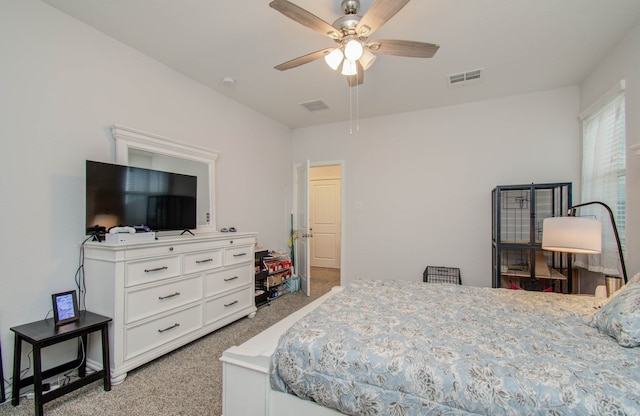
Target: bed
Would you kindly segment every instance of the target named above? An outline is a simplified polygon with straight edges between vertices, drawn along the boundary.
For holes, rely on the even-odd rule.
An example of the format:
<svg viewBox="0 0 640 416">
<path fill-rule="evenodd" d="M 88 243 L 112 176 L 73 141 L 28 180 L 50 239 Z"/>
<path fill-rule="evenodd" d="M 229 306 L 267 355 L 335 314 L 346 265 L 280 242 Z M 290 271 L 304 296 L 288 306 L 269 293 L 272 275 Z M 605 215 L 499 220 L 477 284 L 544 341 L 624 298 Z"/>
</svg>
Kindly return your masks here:
<svg viewBox="0 0 640 416">
<path fill-rule="evenodd" d="M 517 415 L 521 414 L 640 415 L 640 275 L 636 275 L 613 299 L 605 300 L 593 297 L 400 281 L 357 281 L 344 288 L 338 288 L 238 347 L 233 347 L 223 353 L 223 416 L 246 415 L 333 415 L 494 414 Z"/>
</svg>

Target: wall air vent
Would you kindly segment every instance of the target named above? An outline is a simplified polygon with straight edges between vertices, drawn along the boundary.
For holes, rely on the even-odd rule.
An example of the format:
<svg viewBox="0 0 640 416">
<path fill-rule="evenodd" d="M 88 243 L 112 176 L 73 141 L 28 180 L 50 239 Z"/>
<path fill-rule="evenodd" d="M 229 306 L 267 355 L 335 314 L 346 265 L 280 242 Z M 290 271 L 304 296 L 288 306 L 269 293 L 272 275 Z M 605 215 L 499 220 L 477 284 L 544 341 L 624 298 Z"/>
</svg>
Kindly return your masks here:
<svg viewBox="0 0 640 416">
<path fill-rule="evenodd" d="M 324 101 L 320 100 L 316 100 L 312 101 L 306 102 L 299 104 L 311 112 L 329 109 L 329 107 Z"/>
<path fill-rule="evenodd" d="M 448 83 L 450 86 L 454 86 L 468 84 L 472 82 L 477 82 L 481 79 L 481 75 L 482 69 L 478 69 L 469 71 L 461 73 L 453 74 L 448 76 Z"/>
<path fill-rule="evenodd" d="M 465 78 L 464 73 L 460 73 L 462 74 L 458 74 L 450 75 L 449 78 L 449 83 L 453 85 L 453 84 L 457 84 L 463 82 L 464 82 Z"/>
</svg>

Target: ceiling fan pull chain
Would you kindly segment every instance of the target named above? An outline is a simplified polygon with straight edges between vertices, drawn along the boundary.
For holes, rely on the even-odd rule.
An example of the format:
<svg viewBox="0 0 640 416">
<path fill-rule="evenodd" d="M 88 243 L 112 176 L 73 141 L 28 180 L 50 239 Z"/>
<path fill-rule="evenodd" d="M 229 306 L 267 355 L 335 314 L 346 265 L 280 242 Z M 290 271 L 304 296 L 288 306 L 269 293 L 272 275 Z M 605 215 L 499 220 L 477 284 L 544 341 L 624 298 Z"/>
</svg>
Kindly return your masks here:
<svg viewBox="0 0 640 416">
<path fill-rule="evenodd" d="M 356 86 L 356 132 L 359 132 L 359 85 L 360 83 L 359 82 Z M 360 72 L 359 70 L 357 76 L 360 76 Z"/>
<path fill-rule="evenodd" d="M 349 88 L 349 110 L 350 115 L 349 130 L 349 134 L 352 135 L 353 133 L 353 117 L 352 88 Z"/>
</svg>

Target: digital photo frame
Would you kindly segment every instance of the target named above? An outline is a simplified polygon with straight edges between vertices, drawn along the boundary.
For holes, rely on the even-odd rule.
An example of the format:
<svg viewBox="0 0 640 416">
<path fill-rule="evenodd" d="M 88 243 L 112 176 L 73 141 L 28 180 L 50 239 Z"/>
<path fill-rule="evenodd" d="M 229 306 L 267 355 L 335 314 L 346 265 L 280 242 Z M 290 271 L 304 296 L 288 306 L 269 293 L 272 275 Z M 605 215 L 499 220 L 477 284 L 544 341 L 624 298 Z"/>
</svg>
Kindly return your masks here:
<svg viewBox="0 0 640 416">
<path fill-rule="evenodd" d="M 54 322 L 55 326 L 60 326 L 79 320 L 76 290 L 71 291 L 63 292 L 55 294 L 52 294 L 52 298 Z"/>
</svg>

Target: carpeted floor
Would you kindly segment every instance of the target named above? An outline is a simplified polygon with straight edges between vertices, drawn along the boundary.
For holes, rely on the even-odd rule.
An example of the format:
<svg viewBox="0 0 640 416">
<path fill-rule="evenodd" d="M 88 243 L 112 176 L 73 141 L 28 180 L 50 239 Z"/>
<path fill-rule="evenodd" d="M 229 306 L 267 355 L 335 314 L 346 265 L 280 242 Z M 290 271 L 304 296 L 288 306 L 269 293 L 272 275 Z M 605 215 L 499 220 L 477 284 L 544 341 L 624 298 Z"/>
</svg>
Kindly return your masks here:
<svg viewBox="0 0 640 416">
<path fill-rule="evenodd" d="M 340 284 L 339 270 L 319 268 L 311 268 L 311 296 L 307 297 L 302 291 L 285 295 L 260 308 L 253 319 L 243 318 L 179 349 L 130 372 L 124 382 L 112 388 L 110 392 L 102 391 L 102 382 L 96 382 L 44 405 L 45 416 L 112 416 L 215 415 L 222 415 L 222 366 L 219 358 L 227 348 L 240 344 L 327 292 L 333 287 Z M 34 414 L 34 403 L 32 399 L 21 398 L 19 406 L 12 407 L 9 400 L 0 406 L 0 415 L 26 416 Z M 246 398 L 250 401 L 250 391 Z"/>
</svg>

